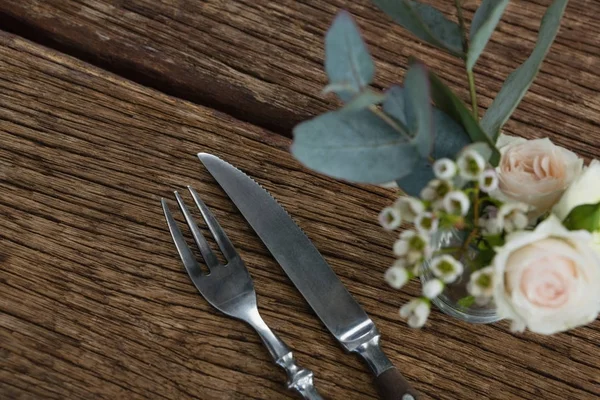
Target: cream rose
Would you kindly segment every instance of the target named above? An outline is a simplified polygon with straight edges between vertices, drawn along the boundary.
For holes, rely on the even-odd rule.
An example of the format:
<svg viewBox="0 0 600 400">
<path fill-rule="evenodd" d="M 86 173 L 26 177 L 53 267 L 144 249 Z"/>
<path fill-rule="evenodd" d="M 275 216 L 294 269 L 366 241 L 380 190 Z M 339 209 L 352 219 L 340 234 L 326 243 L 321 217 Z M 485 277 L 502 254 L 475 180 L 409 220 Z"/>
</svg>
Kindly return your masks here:
<svg viewBox="0 0 600 400">
<path fill-rule="evenodd" d="M 553 212 L 559 219 L 564 220 L 575 207 L 585 204 L 596 204 L 600 202 L 600 161 L 594 160 L 583 172 L 580 177 L 573 182 L 565 192 L 559 202 L 553 207 Z"/>
<path fill-rule="evenodd" d="M 503 200 L 508 199 L 523 202 L 535 208 L 538 214 L 546 212 L 558 201 L 565 190 L 581 173 L 583 162 L 575 153 L 555 145 L 548 138 L 531 140 L 504 135 L 500 135 L 497 146 L 502 155 L 500 163 L 497 169 L 499 181 L 499 188 L 492 194 Z"/>
<path fill-rule="evenodd" d="M 560 222 L 557 217 L 552 215 L 544 221 L 533 231 L 523 231 L 509 235 L 505 245 L 498 249 L 493 264 L 494 299 L 500 316 L 513 321 L 513 330 L 522 331 L 526 328 L 534 332 L 545 334 L 551 334 L 589 323 L 596 318 L 600 310 L 600 255 L 591 248 L 592 235 L 586 231 L 568 231 Z"/>
</svg>

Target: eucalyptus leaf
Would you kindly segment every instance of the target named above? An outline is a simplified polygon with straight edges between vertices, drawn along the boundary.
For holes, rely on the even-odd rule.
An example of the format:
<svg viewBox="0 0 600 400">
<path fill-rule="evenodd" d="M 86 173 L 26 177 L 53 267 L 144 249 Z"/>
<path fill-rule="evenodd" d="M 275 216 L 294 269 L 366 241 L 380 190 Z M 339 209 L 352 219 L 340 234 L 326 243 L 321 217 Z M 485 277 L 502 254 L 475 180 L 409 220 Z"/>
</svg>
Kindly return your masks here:
<svg viewBox="0 0 600 400">
<path fill-rule="evenodd" d="M 426 158 L 431 154 L 433 142 L 433 123 L 432 108 L 430 94 L 430 87 L 427 69 L 421 63 L 416 63 L 411 65 L 405 76 L 404 84 L 406 100 L 405 105 L 408 126 L 413 135 L 414 141 L 422 158 Z"/>
<path fill-rule="evenodd" d="M 543 18 L 541 23 L 537 42 L 533 51 L 529 58 L 517 69 L 510 74 L 494 101 L 487 111 L 480 124 L 495 142 L 502 127 L 510 117 L 522 99 L 532 83 L 538 72 L 544 59 L 558 32 L 560 26 L 560 22 L 568 2 L 568 0 L 555 0 L 548 8 Z"/>
<path fill-rule="evenodd" d="M 405 101 L 405 97 L 404 88 L 398 85 L 394 85 L 386 91 L 386 98 L 383 104 L 383 109 L 385 113 L 393 117 L 396 121 L 400 123 L 405 127 L 408 133 L 407 119 L 413 119 L 411 115 L 409 118 L 406 115 L 407 109 Z"/>
<path fill-rule="evenodd" d="M 472 21 L 470 32 L 470 41 L 466 64 L 468 70 L 472 71 L 474 66 L 484 49 L 501 18 L 503 13 L 507 6 L 510 0 L 483 0 L 476 12 Z"/>
<path fill-rule="evenodd" d="M 420 39 L 435 46 L 446 50 L 452 54 L 459 57 L 464 58 L 464 53 L 462 43 L 462 35 L 460 26 L 456 23 L 447 19 L 440 11 L 431 6 L 412 0 L 374 0 L 374 3 L 397 23 L 402 26 Z"/>
<path fill-rule="evenodd" d="M 386 98 L 385 94 L 383 94 L 372 89 L 367 88 L 353 98 L 347 103 L 344 106 L 340 111 L 345 112 L 352 112 L 367 108 L 373 105 L 379 104 L 383 102 Z"/>
<path fill-rule="evenodd" d="M 419 154 L 416 147 L 384 120 L 369 110 L 361 110 L 352 113 L 330 112 L 300 124 L 294 128 L 294 142 L 291 149 L 293 155 L 307 167 L 330 176 L 350 181 L 377 184 L 393 181 L 410 173 L 418 160 Z"/>
<path fill-rule="evenodd" d="M 492 150 L 492 155 L 489 162 L 494 166 L 498 165 L 500 158 L 500 154 L 493 141 L 485 132 L 463 102 L 453 93 L 451 89 L 444 84 L 433 72 L 430 72 L 431 94 L 435 104 L 439 108 L 464 127 L 472 142 L 483 142 L 488 144 Z"/>
<path fill-rule="evenodd" d="M 448 158 L 453 159 L 467 146 L 471 144 L 471 140 L 463 127 L 439 109 L 433 108 L 433 114 L 434 138 L 432 157 L 434 159 Z M 433 172 L 431 160 L 427 158 L 420 158 L 410 175 L 396 181 L 398 185 L 406 194 L 413 196 L 419 196 L 421 191 L 435 176 Z"/>
<path fill-rule="evenodd" d="M 585 204 L 574 208 L 565 219 L 562 223 L 570 230 L 586 230 L 590 232 L 600 232 L 600 203 L 595 204 Z"/>
<path fill-rule="evenodd" d="M 334 20 L 326 35 L 325 42 L 325 68 L 330 83 L 325 90 L 334 91 L 346 103 L 358 94 L 373 81 L 375 70 L 375 65 L 360 34 L 359 30 L 351 15 L 346 11 L 341 11 Z"/>
</svg>

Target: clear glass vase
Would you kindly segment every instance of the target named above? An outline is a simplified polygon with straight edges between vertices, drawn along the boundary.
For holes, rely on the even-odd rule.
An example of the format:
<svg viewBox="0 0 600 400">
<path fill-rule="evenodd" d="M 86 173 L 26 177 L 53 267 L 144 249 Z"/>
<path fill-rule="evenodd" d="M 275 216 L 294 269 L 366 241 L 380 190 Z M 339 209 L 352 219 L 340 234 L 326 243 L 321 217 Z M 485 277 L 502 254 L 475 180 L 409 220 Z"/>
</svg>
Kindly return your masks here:
<svg viewBox="0 0 600 400">
<path fill-rule="evenodd" d="M 480 305 L 473 303 L 469 305 L 465 305 L 463 299 L 469 296 L 467 287 L 473 268 L 469 267 L 476 258 L 478 251 L 476 247 L 470 247 L 466 253 L 460 261 L 465 265 L 465 271 L 458 280 L 450 284 L 447 284 L 444 290 L 439 296 L 432 300 L 433 304 L 446 314 L 470 323 L 491 323 L 502 319 L 497 315 L 495 306 L 493 302 L 484 305 Z M 466 237 L 466 233 L 455 230 L 439 231 L 432 236 L 431 246 L 434 252 L 446 248 L 456 248 L 462 246 Z M 424 265 L 424 272 L 421 277 L 421 281 L 423 285 L 430 280 L 435 278 L 429 267 L 429 263 L 427 260 Z"/>
</svg>

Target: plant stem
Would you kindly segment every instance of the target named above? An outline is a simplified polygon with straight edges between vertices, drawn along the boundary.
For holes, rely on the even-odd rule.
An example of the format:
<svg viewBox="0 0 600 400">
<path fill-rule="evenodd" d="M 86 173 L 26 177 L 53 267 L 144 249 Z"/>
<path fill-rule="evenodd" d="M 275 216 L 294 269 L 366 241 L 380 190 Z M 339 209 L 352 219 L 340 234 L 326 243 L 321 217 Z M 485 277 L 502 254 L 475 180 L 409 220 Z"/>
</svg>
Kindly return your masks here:
<svg viewBox="0 0 600 400">
<path fill-rule="evenodd" d="M 466 34 L 465 22 L 462 10 L 461 0 L 455 0 L 455 5 L 457 10 L 457 14 L 462 35 L 462 39 L 463 51 L 466 55 L 468 52 L 468 43 L 467 39 Z"/>
<path fill-rule="evenodd" d="M 458 247 L 445 247 L 447 248 L 442 248 L 435 251 L 434 252 L 434 257 L 435 255 L 448 254 L 452 254 L 457 253 L 462 249 Z"/>
<path fill-rule="evenodd" d="M 394 129 L 406 137 L 409 142 L 413 138 L 398 124 L 390 117 L 384 112 L 375 105 L 370 105 L 369 110 L 371 111 L 389 125 Z"/>
<path fill-rule="evenodd" d="M 474 75 L 472 71 L 467 70 L 467 74 L 469 85 L 470 95 L 473 115 L 476 121 L 480 120 L 479 119 L 478 106 L 477 95 L 476 90 L 475 79 Z"/>
<path fill-rule="evenodd" d="M 478 230 L 477 225 L 479 218 L 479 192 L 480 192 L 479 188 L 479 184 L 477 183 L 474 190 L 474 196 L 473 203 L 474 211 L 473 216 L 475 225 L 473 229 L 463 244 L 460 250 L 459 250 L 457 259 L 460 260 L 465 254 L 468 249 L 471 242 L 477 237 L 479 233 L 479 228 Z"/>
<path fill-rule="evenodd" d="M 476 91 L 475 80 L 474 76 L 473 71 L 467 70 L 467 75 L 469 86 L 471 103 L 472 107 L 472 113 L 476 120 L 479 120 L 477 96 Z M 469 47 L 468 41 L 467 39 L 465 22 L 462 10 L 461 0 L 455 0 L 456 9 L 462 35 L 463 52 L 468 55 Z"/>
</svg>

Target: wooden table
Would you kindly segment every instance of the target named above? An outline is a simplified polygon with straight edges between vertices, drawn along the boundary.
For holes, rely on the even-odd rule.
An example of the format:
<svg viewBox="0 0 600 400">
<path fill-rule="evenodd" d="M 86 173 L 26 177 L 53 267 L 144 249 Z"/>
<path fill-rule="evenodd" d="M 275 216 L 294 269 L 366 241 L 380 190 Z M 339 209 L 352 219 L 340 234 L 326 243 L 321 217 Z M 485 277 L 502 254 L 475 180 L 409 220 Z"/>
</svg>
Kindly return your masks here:
<svg viewBox="0 0 600 400">
<path fill-rule="evenodd" d="M 381 330 L 386 353 L 428 399 L 592 399 L 600 396 L 600 322 L 552 337 L 510 333 L 506 323 L 483 326 L 468 325 L 434 311 L 426 328 L 412 331 L 396 315 L 399 306 L 420 291 L 416 281 L 398 293 L 383 284 L 382 273 L 392 261 L 393 234 L 384 233 L 375 222 L 378 211 L 394 199 L 393 190 L 338 182 L 305 169 L 288 154 L 290 127 L 338 104 L 323 94 L 323 35 L 334 14 L 344 6 L 356 16 L 378 64 L 377 87 L 401 81 L 409 55 L 418 55 L 466 98 L 462 66 L 453 58 L 417 41 L 382 15 L 368 0 L 350 1 L 334 0 L 202 0 L 3 0 L 0 7 L 0 399 L 184 399 L 292 399 L 282 384 L 284 378 L 249 328 L 216 312 L 199 296 L 182 267 L 166 229 L 158 200 L 189 183 L 202 193 L 250 267 L 266 322 L 291 345 L 301 363 L 315 371 L 318 388 L 330 399 L 376 399 L 367 368 L 337 345 L 227 198 L 194 156 L 200 150 L 223 156 L 252 175 L 279 199 L 304 229 Z M 570 147 L 589 160 L 600 155 L 600 0 L 576 0 L 570 2 L 561 31 L 537 80 L 505 131 L 529 138 L 547 136 L 560 145 Z M 513 0 L 477 69 L 480 96 L 487 107 L 508 73 L 524 60 L 535 42 L 538 21 L 549 0 Z M 452 16 L 452 1 L 437 0 L 431 2 Z M 466 17 L 469 21 L 479 1 L 467 1 Z"/>
</svg>

